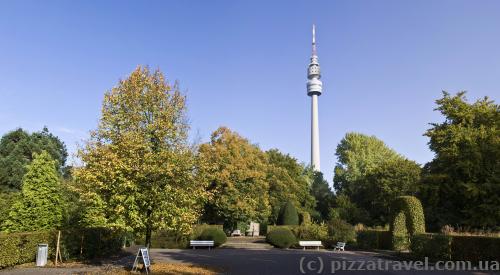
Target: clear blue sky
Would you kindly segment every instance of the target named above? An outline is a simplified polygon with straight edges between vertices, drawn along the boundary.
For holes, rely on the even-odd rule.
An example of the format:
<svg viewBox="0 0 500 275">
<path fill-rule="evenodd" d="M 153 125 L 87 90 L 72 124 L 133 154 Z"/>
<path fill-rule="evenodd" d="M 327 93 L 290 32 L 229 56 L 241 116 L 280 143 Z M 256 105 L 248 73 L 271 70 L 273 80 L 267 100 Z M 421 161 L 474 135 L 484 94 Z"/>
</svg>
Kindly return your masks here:
<svg viewBox="0 0 500 275">
<path fill-rule="evenodd" d="M 443 120 L 434 110 L 434 99 L 441 97 L 441 89 L 453 92 L 466 89 L 471 100 L 487 95 L 498 102 L 500 91 L 500 1 L 423 0 L 405 1 L 352 1 L 229 1 L 0 1 L 0 134 L 19 127 L 34 131 L 46 125 L 66 143 L 72 153 L 75 149 L 75 143 L 85 138 L 89 130 L 96 128 L 104 92 L 114 86 L 120 78 L 124 78 L 139 64 L 162 69 L 170 80 L 179 80 L 182 88 L 187 92 L 193 137 L 199 135 L 204 142 L 218 126 L 226 125 L 265 149 L 275 147 L 309 163 L 310 147 L 310 98 L 306 96 L 306 68 L 310 55 L 311 23 L 317 23 L 318 49 L 323 76 L 324 91 L 319 101 L 322 169 L 330 183 L 335 162 L 334 150 L 346 132 L 355 131 L 378 136 L 398 152 L 422 164 L 432 159 L 424 133 L 429 123 Z"/>
</svg>

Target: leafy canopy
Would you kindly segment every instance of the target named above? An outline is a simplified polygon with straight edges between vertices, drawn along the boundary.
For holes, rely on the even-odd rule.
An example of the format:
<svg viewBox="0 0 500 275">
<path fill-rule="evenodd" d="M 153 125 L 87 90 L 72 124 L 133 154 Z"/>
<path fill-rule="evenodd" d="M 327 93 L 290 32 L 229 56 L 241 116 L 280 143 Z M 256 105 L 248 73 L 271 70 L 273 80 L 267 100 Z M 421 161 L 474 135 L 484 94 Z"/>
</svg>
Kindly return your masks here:
<svg viewBox="0 0 500 275">
<path fill-rule="evenodd" d="M 199 163 L 195 150 L 189 146 L 187 139 L 189 126 L 185 116 L 186 111 L 185 98 L 179 90 L 177 85 L 171 86 L 160 71 L 150 72 L 148 68 L 138 67 L 127 79 L 120 81 L 117 86 L 105 94 L 99 127 L 91 133 L 91 137 L 78 154 L 84 165 L 75 170 L 76 187 L 88 207 L 82 221 L 89 226 L 100 226 L 125 229 L 137 233 L 144 232 L 147 246 L 150 242 L 152 230 L 165 229 L 189 233 L 191 226 L 198 218 L 201 210 L 200 204 L 204 197 L 204 187 L 196 172 L 199 168 Z"/>
<path fill-rule="evenodd" d="M 432 224 L 438 227 L 447 224 L 477 227 L 492 227 L 499 226 L 500 214 L 500 106 L 486 97 L 473 103 L 468 102 L 463 91 L 453 96 L 443 91 L 443 97 L 436 101 L 438 111 L 444 116 L 445 120 L 440 123 L 431 123 L 432 127 L 424 134 L 430 138 L 429 147 L 435 154 L 435 158 L 425 166 L 424 187 L 421 192 L 426 210 L 426 215 Z"/>
<path fill-rule="evenodd" d="M 55 161 L 54 164 L 58 172 L 61 173 L 66 161 L 67 153 L 64 143 L 57 137 L 50 133 L 45 126 L 42 131 L 30 134 L 20 128 L 5 134 L 0 141 L 0 189 L 17 191 L 21 189 L 21 184 L 23 177 L 26 172 L 26 167 L 33 159 L 34 153 L 40 153 L 44 151 L 48 152 Z"/>
<path fill-rule="evenodd" d="M 201 172 L 207 180 L 209 186 L 207 190 L 211 195 L 205 208 L 205 221 L 213 223 L 223 223 L 230 227 L 234 227 L 239 222 L 257 221 L 262 223 L 267 221 L 270 213 L 269 196 L 269 185 L 266 180 L 266 172 L 267 164 L 265 154 L 258 147 L 236 133 L 225 127 L 221 127 L 212 134 L 210 142 L 199 146 L 200 157 L 210 164 Z"/>
<path fill-rule="evenodd" d="M 10 209 L 8 218 L 3 224 L 3 230 L 9 232 L 35 231 L 56 228 L 62 224 L 63 216 L 63 201 L 60 194 L 60 179 L 55 167 L 55 162 L 45 150 L 39 154 L 35 154 L 32 163 L 27 166 L 27 171 L 23 178 L 21 194 L 18 196 L 18 200 L 14 202 Z"/>
</svg>

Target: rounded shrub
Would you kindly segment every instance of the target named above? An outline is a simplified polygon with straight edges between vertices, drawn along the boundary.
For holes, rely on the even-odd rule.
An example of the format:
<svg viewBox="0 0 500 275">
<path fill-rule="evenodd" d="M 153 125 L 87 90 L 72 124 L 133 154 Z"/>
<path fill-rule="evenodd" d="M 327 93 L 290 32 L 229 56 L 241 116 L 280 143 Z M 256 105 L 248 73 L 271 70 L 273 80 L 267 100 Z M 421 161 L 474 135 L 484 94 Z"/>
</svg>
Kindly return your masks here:
<svg viewBox="0 0 500 275">
<path fill-rule="evenodd" d="M 288 248 L 296 243 L 296 239 L 294 235 L 290 229 L 286 228 L 276 228 L 268 233 L 266 236 L 266 241 L 276 247 L 283 248 Z"/>
<path fill-rule="evenodd" d="M 278 220 L 278 224 L 281 225 L 299 225 L 299 219 L 297 211 L 294 205 L 291 201 L 289 201 L 282 207 Z"/>
<path fill-rule="evenodd" d="M 354 228 L 355 227 L 343 220 L 339 219 L 334 219 L 330 221 L 329 221 L 327 226 L 328 228 L 328 233 L 329 239 L 330 239 L 335 242 L 354 242 L 356 239 L 356 233 Z"/>
<path fill-rule="evenodd" d="M 217 247 L 225 243 L 227 239 L 227 237 L 224 231 L 219 228 L 205 228 L 201 233 L 197 239 L 200 240 L 213 240 L 214 242 L 214 246 Z"/>
</svg>

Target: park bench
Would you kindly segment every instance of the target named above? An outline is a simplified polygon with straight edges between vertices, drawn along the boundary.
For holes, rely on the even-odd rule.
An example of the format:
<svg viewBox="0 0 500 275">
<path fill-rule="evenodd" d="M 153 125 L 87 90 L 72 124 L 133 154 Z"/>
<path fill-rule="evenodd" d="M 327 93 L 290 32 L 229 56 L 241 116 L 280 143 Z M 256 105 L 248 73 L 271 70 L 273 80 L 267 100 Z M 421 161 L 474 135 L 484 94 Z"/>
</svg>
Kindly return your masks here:
<svg viewBox="0 0 500 275">
<path fill-rule="evenodd" d="M 210 248 L 214 246 L 214 241 L 212 240 L 192 240 L 190 241 L 190 245 L 194 250 L 197 247 L 208 247 L 209 251 L 210 249 Z"/>
<path fill-rule="evenodd" d="M 242 235 L 240 230 L 236 229 L 238 230 L 234 230 L 231 234 L 231 236 L 241 236 Z"/>
<path fill-rule="evenodd" d="M 336 250 L 341 251 L 345 251 L 345 247 L 346 243 L 344 242 L 337 242 L 337 243 L 333 250 L 336 251 Z"/>
<path fill-rule="evenodd" d="M 320 247 L 323 246 L 321 242 L 322 241 L 299 241 L 299 246 L 302 246 L 305 251 L 306 247 L 315 247 L 319 250 Z"/>
</svg>

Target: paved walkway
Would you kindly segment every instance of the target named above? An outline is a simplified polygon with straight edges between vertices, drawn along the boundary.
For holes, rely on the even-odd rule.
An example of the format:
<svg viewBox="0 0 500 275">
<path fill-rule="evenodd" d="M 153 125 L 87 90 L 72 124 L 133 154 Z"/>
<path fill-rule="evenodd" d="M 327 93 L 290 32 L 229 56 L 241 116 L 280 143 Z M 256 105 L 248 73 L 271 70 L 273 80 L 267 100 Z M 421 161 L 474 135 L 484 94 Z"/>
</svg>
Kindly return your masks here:
<svg viewBox="0 0 500 275">
<path fill-rule="evenodd" d="M 204 249 L 151 249 L 150 255 L 153 262 L 162 262 L 187 263 L 211 266 L 222 268 L 226 274 L 250 275 L 263 275 L 268 274 L 272 275 L 315 274 L 402 274 L 464 274 L 476 275 L 485 274 L 500 274 L 500 273 L 476 272 L 465 272 L 421 271 L 415 270 L 407 271 L 385 270 L 374 271 L 368 269 L 367 262 L 379 262 L 383 266 L 391 260 L 379 254 L 371 252 L 353 251 L 339 252 L 307 250 L 283 250 L 279 249 L 261 250 L 233 249 L 219 249 L 210 250 Z M 1 274 L 83 274 L 90 271 L 103 271 L 103 266 L 98 267 L 58 269 L 44 268 L 20 268 L 0 271 Z M 131 266 L 135 256 L 128 256 L 112 263 L 112 266 Z M 365 262 L 363 270 L 339 270 L 343 262 L 347 267 L 355 260 L 355 267 L 359 267 L 361 261 Z"/>
<path fill-rule="evenodd" d="M 467 272 L 419 271 L 415 270 L 409 271 L 396 271 L 392 270 L 384 271 L 360 270 L 362 271 L 340 270 L 335 265 L 341 265 L 343 260 L 347 266 L 351 263 L 347 261 L 358 261 L 356 265 L 359 267 L 359 261 L 368 261 L 379 262 L 383 265 L 390 260 L 382 255 L 370 252 L 352 251 L 341 252 L 306 250 L 282 250 L 278 249 L 264 250 L 228 249 L 215 249 L 211 250 L 201 249 L 192 250 L 168 249 L 151 249 L 150 255 L 153 261 L 164 262 L 177 262 L 216 266 L 221 268 L 228 274 L 236 274 L 240 275 L 251 274 L 268 274 L 272 275 L 285 274 L 357 274 L 441 274 L 495 274 L 484 272 Z"/>
</svg>

